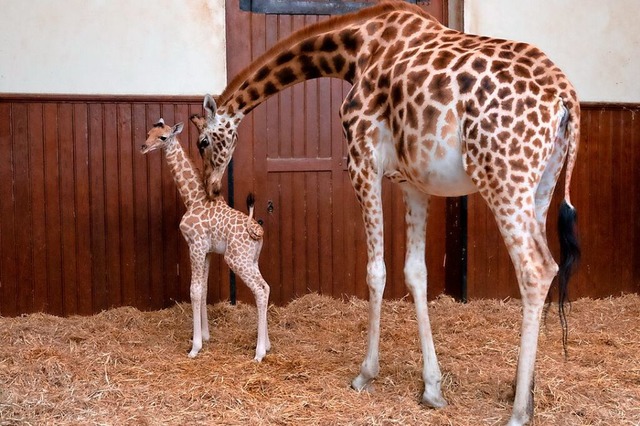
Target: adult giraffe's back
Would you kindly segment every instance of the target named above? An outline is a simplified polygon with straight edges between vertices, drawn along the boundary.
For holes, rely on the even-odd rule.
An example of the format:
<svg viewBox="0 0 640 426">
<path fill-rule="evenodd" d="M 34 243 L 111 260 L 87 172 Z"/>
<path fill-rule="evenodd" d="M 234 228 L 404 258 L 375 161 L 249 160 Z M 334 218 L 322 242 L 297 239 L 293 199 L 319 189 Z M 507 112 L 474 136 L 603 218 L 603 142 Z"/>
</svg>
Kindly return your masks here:
<svg viewBox="0 0 640 426">
<path fill-rule="evenodd" d="M 234 78 L 216 101 L 205 96 L 206 117 L 191 118 L 200 130 L 199 145 L 204 158 L 208 192 L 212 194 L 220 191 L 221 179 L 237 143 L 237 126 L 245 115 L 271 95 L 295 83 L 324 76 L 340 78 L 354 84 L 340 110 L 348 147 L 348 169 L 364 218 L 368 251 L 367 282 L 370 292 L 370 308 L 367 353 L 358 376 L 351 382 L 355 389 L 365 388 L 378 373 L 379 319 L 386 274 L 383 256 L 382 177 L 386 177 L 402 186 L 406 206 L 407 248 L 405 267 L 406 282 L 415 300 L 423 357 L 424 403 L 437 408 L 446 405 L 440 390 L 441 377 L 432 340 L 426 302 L 425 232 L 429 195 L 456 196 L 479 191 L 494 214 L 516 270 L 524 308 L 515 402 L 509 424 L 520 425 L 530 421 L 533 409 L 532 388 L 540 318 L 546 294 L 558 268 L 549 251 L 545 231 L 546 216 L 556 182 L 566 161 L 565 196 L 561 210 L 563 263 L 560 267 L 560 290 L 564 296 L 572 265 L 579 253 L 574 234 L 575 211 L 569 200 L 569 184 L 577 153 L 580 110 L 575 91 L 563 73 L 540 50 L 528 44 L 464 34 L 445 27 L 417 7 L 401 2 L 385 2 L 353 14 L 334 18 L 306 28 L 281 41 Z"/>
</svg>

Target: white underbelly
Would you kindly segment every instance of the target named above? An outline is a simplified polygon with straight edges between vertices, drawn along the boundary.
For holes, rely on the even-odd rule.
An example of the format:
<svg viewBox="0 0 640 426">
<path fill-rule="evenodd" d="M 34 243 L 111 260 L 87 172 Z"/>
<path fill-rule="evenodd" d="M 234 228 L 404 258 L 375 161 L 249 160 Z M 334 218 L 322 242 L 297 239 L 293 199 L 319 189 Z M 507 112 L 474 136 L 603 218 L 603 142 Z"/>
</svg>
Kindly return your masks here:
<svg viewBox="0 0 640 426">
<path fill-rule="evenodd" d="M 479 190 L 467 174 L 463 167 L 461 158 L 444 159 L 432 160 L 427 168 L 417 176 L 410 180 L 416 186 L 423 191 L 429 194 L 439 196 L 459 196 L 471 194 Z"/>
<path fill-rule="evenodd" d="M 432 195 L 447 197 L 460 196 L 475 193 L 478 189 L 467 174 L 463 166 L 462 153 L 458 150 L 453 149 L 439 158 L 432 156 L 428 160 L 414 164 L 401 164 L 395 156 L 395 152 L 388 150 L 383 174 L 392 181 L 397 183 L 408 182 L 423 192 Z"/>
</svg>

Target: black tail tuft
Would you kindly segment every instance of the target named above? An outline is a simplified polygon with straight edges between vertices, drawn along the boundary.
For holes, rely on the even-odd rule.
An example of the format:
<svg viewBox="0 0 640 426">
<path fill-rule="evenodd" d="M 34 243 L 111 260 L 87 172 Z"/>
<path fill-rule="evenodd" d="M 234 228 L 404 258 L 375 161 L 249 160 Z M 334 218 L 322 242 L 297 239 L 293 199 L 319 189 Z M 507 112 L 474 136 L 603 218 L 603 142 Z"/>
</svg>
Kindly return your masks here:
<svg viewBox="0 0 640 426">
<path fill-rule="evenodd" d="M 249 210 L 254 207 L 255 202 L 255 198 L 253 193 L 249 193 L 246 200 L 247 204 L 247 209 Z"/>
<path fill-rule="evenodd" d="M 558 225 L 558 233 L 560 241 L 561 259 L 558 275 L 558 284 L 559 296 L 558 301 L 560 318 L 563 334 L 563 346 L 566 358 L 567 351 L 568 330 L 565 309 L 565 305 L 568 301 L 568 282 L 580 258 L 580 248 L 576 233 L 577 214 L 575 209 L 564 200 L 561 204 L 559 212 Z"/>
</svg>

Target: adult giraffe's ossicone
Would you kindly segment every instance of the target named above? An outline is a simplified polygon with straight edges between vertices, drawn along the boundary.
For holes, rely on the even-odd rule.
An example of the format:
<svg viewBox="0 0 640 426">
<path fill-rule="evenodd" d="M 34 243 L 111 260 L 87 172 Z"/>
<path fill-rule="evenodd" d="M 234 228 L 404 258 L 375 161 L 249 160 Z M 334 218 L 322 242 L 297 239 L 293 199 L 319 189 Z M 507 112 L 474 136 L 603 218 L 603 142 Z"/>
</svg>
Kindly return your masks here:
<svg viewBox="0 0 640 426">
<path fill-rule="evenodd" d="M 491 208 L 516 270 L 523 306 L 523 317 L 514 406 L 509 425 L 523 425 L 532 418 L 534 369 L 541 312 L 551 283 L 559 269 L 548 248 L 545 229 L 546 218 L 551 198 L 562 168 L 566 161 L 564 200 L 561 207 L 563 263 L 560 267 L 560 291 L 564 295 L 572 264 L 579 254 L 574 233 L 575 211 L 569 200 L 569 186 L 578 148 L 580 108 L 574 89 L 560 69 L 540 50 L 528 44 L 466 34 L 446 28 L 418 7 L 403 2 L 384 2 L 359 12 L 334 18 L 300 30 L 275 45 L 232 80 L 217 100 L 205 96 L 205 116 L 191 119 L 200 128 L 199 143 L 204 159 L 208 194 L 219 192 L 221 179 L 237 143 L 236 130 L 242 118 L 271 95 L 299 82 L 320 77 L 340 78 L 353 84 L 340 110 L 348 147 L 348 171 L 363 213 L 368 249 L 367 281 L 370 299 L 367 353 L 352 387 L 363 390 L 378 373 L 379 321 L 386 272 L 383 257 L 383 228 L 381 182 L 385 176 L 403 187 L 408 235 L 404 278 L 415 302 L 423 359 L 424 403 L 436 408 L 445 405 L 426 304 L 425 228 L 430 195 L 455 196 L 479 192 Z"/>
</svg>

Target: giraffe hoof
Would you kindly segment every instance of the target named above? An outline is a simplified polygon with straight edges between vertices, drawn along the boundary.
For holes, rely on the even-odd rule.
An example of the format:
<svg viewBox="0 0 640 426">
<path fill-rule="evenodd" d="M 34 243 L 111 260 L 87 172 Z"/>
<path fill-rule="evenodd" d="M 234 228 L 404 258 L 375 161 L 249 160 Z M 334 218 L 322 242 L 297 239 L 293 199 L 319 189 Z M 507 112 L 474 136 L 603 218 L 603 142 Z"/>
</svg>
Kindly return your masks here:
<svg viewBox="0 0 640 426">
<path fill-rule="evenodd" d="M 256 354 L 254 358 L 254 361 L 259 362 L 261 362 L 264 358 L 266 355 L 266 351 L 258 351 L 260 352 L 256 352 Z"/>
<path fill-rule="evenodd" d="M 369 392 L 373 392 L 373 387 L 370 379 L 363 378 L 362 375 L 358 375 L 351 383 L 351 388 L 359 392 L 365 391 Z"/>
<path fill-rule="evenodd" d="M 524 418 L 521 418 L 518 416 L 513 415 L 509 420 L 509 421 L 506 426 L 523 426 L 529 423 L 528 416 Z"/>
<path fill-rule="evenodd" d="M 438 409 L 446 407 L 448 404 L 446 400 L 440 395 L 423 395 L 421 403 L 431 408 Z"/>
</svg>

